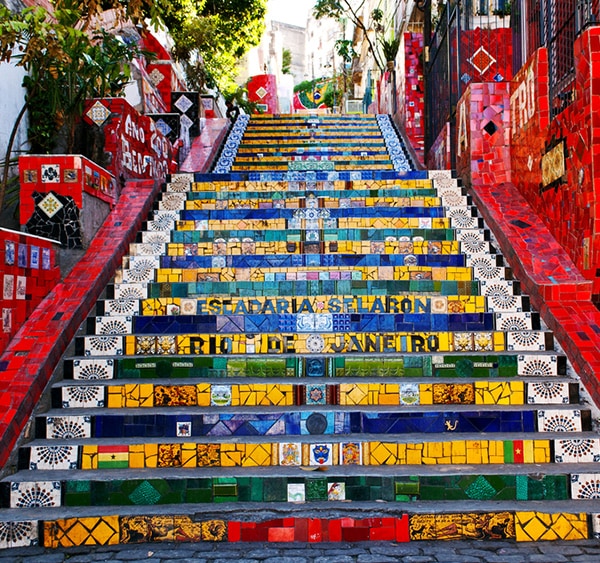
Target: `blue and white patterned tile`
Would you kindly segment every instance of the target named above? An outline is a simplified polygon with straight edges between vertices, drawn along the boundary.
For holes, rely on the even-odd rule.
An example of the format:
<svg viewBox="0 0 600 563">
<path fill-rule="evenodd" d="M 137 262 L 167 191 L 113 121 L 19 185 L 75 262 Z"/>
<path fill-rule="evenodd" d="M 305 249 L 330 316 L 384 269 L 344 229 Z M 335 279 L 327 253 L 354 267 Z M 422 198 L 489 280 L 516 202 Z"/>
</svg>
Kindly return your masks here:
<svg viewBox="0 0 600 563">
<path fill-rule="evenodd" d="M 166 191 L 169 192 L 182 193 L 186 193 L 191 190 L 191 185 L 194 181 L 194 173 L 179 173 L 177 174 L 172 174 L 169 181 L 166 185 Z"/>
<path fill-rule="evenodd" d="M 124 298 L 122 299 L 110 299 L 103 302 L 105 316 L 128 316 L 140 314 L 141 308 L 140 299 Z"/>
<path fill-rule="evenodd" d="M 124 347 L 124 341 L 123 337 L 114 335 L 95 335 L 91 336 L 83 336 L 84 351 L 84 355 L 89 356 L 95 355 L 100 356 L 119 356 L 123 355 Z"/>
<path fill-rule="evenodd" d="M 129 249 L 129 254 L 137 256 L 160 256 L 166 254 L 166 244 L 162 242 L 145 243 L 143 242 L 141 243 L 134 243 L 130 244 Z"/>
<path fill-rule="evenodd" d="M 152 215 L 152 216 L 146 223 L 146 229 L 149 231 L 172 231 L 175 227 L 176 223 L 180 220 L 180 212 L 169 210 L 155 210 Z"/>
<path fill-rule="evenodd" d="M 581 474 L 571 474 L 571 498 L 577 500 L 595 500 L 600 499 L 600 474 L 590 473 L 585 473 Z"/>
<path fill-rule="evenodd" d="M 492 312 L 510 311 L 517 310 L 520 301 L 514 294 L 514 284 L 511 280 L 487 279 L 480 280 L 481 294 L 486 297 L 489 306 L 488 310 Z"/>
<path fill-rule="evenodd" d="M 478 217 L 473 215 L 473 208 L 470 206 L 463 207 L 446 207 L 446 215 L 451 221 L 452 228 L 459 229 L 476 229 L 479 225 L 479 221 Z"/>
<path fill-rule="evenodd" d="M 544 355 L 524 354 L 517 357 L 518 367 L 518 373 L 520 376 L 535 377 L 541 377 L 558 376 L 558 357 L 555 355 Z"/>
<path fill-rule="evenodd" d="M 534 404 L 543 405 L 552 404 L 569 404 L 570 400 L 570 387 L 568 382 L 559 382 L 544 380 L 545 381 L 527 383 L 527 404 Z"/>
<path fill-rule="evenodd" d="M 30 450 L 29 467 L 30 470 L 64 470 L 77 469 L 78 465 L 79 451 L 79 447 L 72 445 L 40 445 L 38 446 L 31 446 Z"/>
<path fill-rule="evenodd" d="M 0 522 L 0 549 L 5 549 L 23 547 L 30 547 L 38 545 L 38 538 L 39 522 L 36 520 L 22 520 L 20 521 L 8 521 Z"/>
<path fill-rule="evenodd" d="M 99 335 L 109 335 L 130 334 L 133 329 L 133 320 L 131 316 L 120 316 L 112 315 L 110 316 L 99 316 L 95 318 L 94 334 Z"/>
<path fill-rule="evenodd" d="M 118 300 L 125 299 L 135 299 L 140 300 L 149 298 L 149 291 L 147 283 L 123 283 L 117 282 L 113 284 L 114 298 Z"/>
<path fill-rule="evenodd" d="M 141 235 L 141 242 L 144 244 L 163 244 L 171 242 L 171 236 L 169 231 L 140 231 Z"/>
<path fill-rule="evenodd" d="M 158 209 L 162 211 L 179 211 L 185 209 L 185 205 L 187 200 L 186 194 L 180 193 L 167 193 L 162 194 L 158 202 Z"/>
<path fill-rule="evenodd" d="M 549 333 L 542 331 L 514 331 L 506 333 L 506 349 L 509 351 L 542 351 L 546 350 L 546 340 Z"/>
<path fill-rule="evenodd" d="M 61 389 L 62 399 L 62 408 L 96 408 L 105 406 L 105 386 L 84 385 L 70 386 L 66 386 Z"/>
<path fill-rule="evenodd" d="M 581 411 L 577 409 L 567 409 L 563 410 L 551 409 L 537 410 L 537 418 L 538 432 L 581 432 L 582 428 Z"/>
<path fill-rule="evenodd" d="M 494 315 L 496 330 L 507 332 L 508 331 L 528 331 L 534 329 L 532 315 L 528 312 L 501 312 Z"/>
<path fill-rule="evenodd" d="M 91 425 L 91 416 L 54 416 L 46 418 L 46 438 L 51 439 L 66 440 L 70 439 L 89 438 L 92 436 Z"/>
<path fill-rule="evenodd" d="M 15 482 L 11 483 L 10 492 L 10 508 L 49 508 L 61 506 L 61 485 L 60 481 L 41 481 L 37 482 Z"/>
<path fill-rule="evenodd" d="M 600 439 L 596 438 L 572 439 L 562 439 L 554 440 L 554 461 L 557 463 L 596 463 L 600 462 Z"/>
<path fill-rule="evenodd" d="M 114 379 L 115 371 L 115 362 L 111 359 L 95 358 L 91 359 L 81 358 L 79 359 L 74 359 L 72 363 L 73 369 L 73 379 L 85 381 L 104 380 Z"/>
</svg>

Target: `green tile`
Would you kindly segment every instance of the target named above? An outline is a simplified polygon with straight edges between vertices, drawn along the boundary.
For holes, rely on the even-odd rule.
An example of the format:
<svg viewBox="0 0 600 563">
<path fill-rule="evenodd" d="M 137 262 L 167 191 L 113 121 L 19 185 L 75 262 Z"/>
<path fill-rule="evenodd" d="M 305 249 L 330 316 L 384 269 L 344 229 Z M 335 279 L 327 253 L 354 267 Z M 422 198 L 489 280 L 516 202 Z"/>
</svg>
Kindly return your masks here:
<svg viewBox="0 0 600 563">
<path fill-rule="evenodd" d="M 328 495 L 327 478 L 311 478 L 305 480 L 305 493 L 307 501 L 325 501 L 328 499 Z"/>
<path fill-rule="evenodd" d="M 256 502 L 262 502 L 267 499 L 264 497 L 264 479 L 260 477 L 252 477 L 250 484 L 250 500 Z"/>
</svg>

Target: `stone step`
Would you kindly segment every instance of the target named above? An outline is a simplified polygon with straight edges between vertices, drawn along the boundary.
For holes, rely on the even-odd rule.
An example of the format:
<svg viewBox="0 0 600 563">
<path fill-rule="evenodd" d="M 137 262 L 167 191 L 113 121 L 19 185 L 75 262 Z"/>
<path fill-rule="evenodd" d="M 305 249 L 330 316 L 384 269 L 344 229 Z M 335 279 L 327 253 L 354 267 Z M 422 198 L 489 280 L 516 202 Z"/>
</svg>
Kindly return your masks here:
<svg viewBox="0 0 600 563">
<path fill-rule="evenodd" d="M 512 313 L 408 313 L 281 313 L 252 313 L 245 308 L 244 302 L 238 302 L 237 309 L 230 314 L 185 314 L 129 316 L 98 316 L 88 318 L 86 334 L 91 335 L 120 335 L 129 334 L 142 335 L 195 333 L 199 334 L 228 333 L 271 333 L 348 331 L 352 333 L 373 332 L 429 332 L 450 331 L 455 332 L 478 331 L 539 331 L 541 327 L 539 314 L 534 312 Z"/>
<path fill-rule="evenodd" d="M 464 193 L 460 179 L 447 177 L 443 181 L 430 179 L 423 174 L 414 175 L 408 174 L 387 179 L 323 180 L 274 180 L 268 181 L 254 180 L 250 182 L 233 178 L 229 175 L 183 174 L 174 174 L 169 177 L 164 188 L 165 193 L 186 193 L 190 194 L 212 192 L 224 194 L 240 195 L 244 194 L 255 195 L 259 193 L 313 193 L 318 194 L 329 191 L 336 191 L 349 196 L 355 193 L 359 195 L 367 191 L 372 195 L 384 195 L 390 190 L 394 191 L 401 190 L 414 191 L 416 196 L 419 192 L 432 193 L 440 196 L 457 192 Z"/>
<path fill-rule="evenodd" d="M 429 229 L 425 228 L 377 229 L 364 227 L 349 229 L 263 229 L 204 230 L 200 231 L 185 230 L 162 231 L 145 229 L 140 232 L 138 237 L 142 243 L 188 243 L 211 242 L 216 239 L 222 239 L 229 244 L 237 245 L 240 241 L 236 239 L 250 238 L 254 243 L 283 241 L 296 242 L 323 242 L 328 245 L 327 250 L 336 251 L 336 246 L 328 247 L 333 243 L 337 243 L 337 249 L 344 242 L 360 241 L 382 243 L 399 243 L 399 248 L 408 250 L 421 247 L 423 242 L 436 241 L 458 241 L 461 245 L 461 249 L 467 253 L 487 253 L 495 253 L 495 249 L 491 247 L 489 231 L 481 229 Z"/>
<path fill-rule="evenodd" d="M 397 314 L 440 314 L 479 313 L 492 312 L 501 315 L 498 319 L 504 319 L 507 313 L 530 312 L 529 302 L 521 296 L 516 296 L 514 303 L 508 303 L 499 311 L 492 299 L 484 296 L 442 296 L 415 294 L 371 296 L 327 295 L 308 297 L 229 297 L 207 296 L 199 297 L 195 301 L 174 297 L 139 299 L 131 297 L 126 300 L 103 299 L 96 302 L 95 317 L 140 315 L 147 316 L 225 314 L 353 314 Z"/>
<path fill-rule="evenodd" d="M 219 381 L 206 382 L 205 378 L 191 378 L 179 383 L 157 377 L 155 381 L 142 383 L 137 380 L 127 380 L 116 384 L 109 380 L 80 381 L 75 385 L 67 379 L 53 386 L 51 396 L 52 408 L 141 408 L 190 406 L 231 408 L 229 407 L 279 406 L 283 405 L 312 406 L 399 406 L 406 410 L 417 409 L 425 410 L 441 405 L 476 405 L 481 406 L 536 405 L 541 406 L 574 405 L 579 403 L 579 384 L 569 381 L 542 380 L 538 381 L 481 381 L 454 383 L 425 383 L 419 382 L 393 383 L 370 380 L 358 383 L 353 381 L 334 383 L 292 383 L 269 378 L 268 383 L 263 380 Z"/>
<path fill-rule="evenodd" d="M 139 506 L 220 503 L 251 503 L 295 503 L 334 502 L 338 501 L 411 503 L 420 502 L 469 501 L 476 505 L 482 501 L 542 501 L 546 502 L 588 499 L 600 482 L 600 473 L 572 474 L 562 472 L 548 475 L 459 474 L 447 475 L 367 476 L 329 475 L 271 477 L 265 476 L 231 477 L 170 478 L 159 475 L 136 479 L 94 478 L 86 474 L 57 482 L 56 476 L 49 474 L 47 482 L 41 474 L 34 481 L 30 473 L 22 472 L 7 482 L 0 483 L 0 508 L 26 509 L 31 507 L 33 499 L 37 499 L 41 508 L 58 507 L 80 507 Z"/>
<path fill-rule="evenodd" d="M 294 296 L 298 295 L 313 296 L 326 294 L 383 295 L 403 293 L 418 293 L 440 295 L 457 295 L 474 296 L 486 291 L 485 295 L 491 297 L 500 311 L 505 304 L 513 303 L 517 298 L 512 294 L 520 292 L 520 283 L 514 280 L 496 280 L 486 283 L 473 280 L 457 281 L 422 279 L 400 280 L 355 280 L 346 272 L 342 272 L 338 279 L 330 275 L 328 279 L 308 273 L 301 273 L 298 279 L 281 279 L 280 275 L 274 276 L 268 281 L 220 281 L 205 276 L 203 280 L 183 282 L 172 281 L 161 283 L 151 281 L 117 282 L 107 287 L 107 295 L 111 298 L 123 300 L 131 298 L 142 299 L 152 297 L 204 298 L 208 295 L 219 296 Z"/>
<path fill-rule="evenodd" d="M 249 354 L 320 354 L 324 355 L 347 354 L 434 353 L 514 352 L 550 351 L 554 350 L 553 334 L 547 331 L 513 331 L 509 332 L 487 331 L 452 332 L 448 331 L 415 333 L 411 332 L 365 332 L 352 334 L 335 332 L 309 333 L 284 332 L 280 333 L 260 332 L 262 326 L 256 326 L 256 330 L 251 333 L 222 332 L 215 334 L 186 333 L 180 334 L 112 335 L 76 336 L 75 341 L 75 354 L 81 356 L 94 355 L 108 357 L 120 356 L 167 355 L 228 354 L 232 355 Z"/>
<path fill-rule="evenodd" d="M 437 469 L 460 473 L 468 466 L 485 467 L 492 472 L 504 465 L 527 465 L 536 472 L 545 470 L 547 465 L 556 465 L 559 472 L 563 463 L 578 463 L 581 472 L 593 472 L 599 459 L 597 434 L 589 432 L 550 432 L 499 434 L 497 438 L 482 438 L 481 433 L 459 435 L 435 434 L 408 437 L 362 435 L 354 439 L 347 436 L 327 436 L 322 438 L 302 436 L 246 436 L 242 438 L 233 436 L 196 438 L 187 436 L 190 423 L 184 420 L 171 429 L 170 436 L 157 436 L 153 431 L 153 416 L 147 415 L 138 431 L 147 431 L 145 436 L 120 437 L 113 433 L 110 437 L 91 438 L 92 417 L 54 417 L 46 428 L 48 439 L 34 441 L 20 449 L 19 467 L 30 471 L 76 469 L 84 471 L 107 469 L 129 470 L 126 478 L 135 478 L 136 470 L 145 469 L 163 470 L 166 477 L 172 469 L 236 468 L 238 474 L 252 473 L 257 468 L 273 468 L 271 473 L 290 468 L 328 468 L 350 466 L 361 474 L 368 475 L 373 467 L 377 473 L 383 467 L 395 466 L 399 472 L 420 473 L 420 467 L 438 466 Z M 177 432 L 187 435 L 175 437 Z"/>
<path fill-rule="evenodd" d="M 270 379 L 307 377 L 311 378 L 359 378 L 360 382 L 373 378 L 390 378 L 393 385 L 399 378 L 402 383 L 423 378 L 434 378 L 447 384 L 448 378 L 473 379 L 495 379 L 523 377 L 558 378 L 567 375 L 567 362 L 565 356 L 548 353 L 535 352 L 520 354 L 510 353 L 501 355 L 487 354 L 424 355 L 364 356 L 357 355 L 324 357 L 304 357 L 300 356 L 234 357 L 219 355 L 190 356 L 186 357 L 168 356 L 149 358 L 104 357 L 88 358 L 66 358 L 64 364 L 64 376 L 66 380 L 91 381 L 116 379 L 193 378 L 266 378 Z"/>
</svg>

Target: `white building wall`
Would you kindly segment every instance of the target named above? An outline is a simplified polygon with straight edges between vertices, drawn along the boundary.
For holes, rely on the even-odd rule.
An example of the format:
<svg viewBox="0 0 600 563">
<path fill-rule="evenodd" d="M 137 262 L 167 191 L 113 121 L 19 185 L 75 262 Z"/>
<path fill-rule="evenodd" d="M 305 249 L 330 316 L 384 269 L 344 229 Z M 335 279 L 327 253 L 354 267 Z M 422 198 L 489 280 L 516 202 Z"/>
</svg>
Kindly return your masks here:
<svg viewBox="0 0 600 563">
<path fill-rule="evenodd" d="M 25 100 L 26 90 L 22 87 L 22 83 L 25 73 L 22 68 L 10 63 L 0 63 L 0 159 L 4 160 L 11 132 L 18 115 L 22 108 Z M 13 144 L 13 155 L 17 154 L 19 150 L 23 151 L 28 149 L 26 144 L 27 138 L 27 121 L 26 116 L 21 122 L 17 135 Z"/>
</svg>

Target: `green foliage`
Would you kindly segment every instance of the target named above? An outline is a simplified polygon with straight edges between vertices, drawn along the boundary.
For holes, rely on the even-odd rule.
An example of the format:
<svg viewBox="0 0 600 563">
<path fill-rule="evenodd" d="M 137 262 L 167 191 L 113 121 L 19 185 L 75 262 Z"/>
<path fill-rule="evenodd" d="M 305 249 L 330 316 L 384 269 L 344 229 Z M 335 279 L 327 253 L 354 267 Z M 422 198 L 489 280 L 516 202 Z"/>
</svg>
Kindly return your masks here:
<svg viewBox="0 0 600 563">
<path fill-rule="evenodd" d="M 342 59 L 346 63 L 352 62 L 353 58 L 357 56 L 353 48 L 352 40 L 340 39 L 335 42 L 335 46 L 336 52 Z"/>
<path fill-rule="evenodd" d="M 283 48 L 282 53 L 282 74 L 291 74 L 292 54 L 291 50 L 287 48 Z"/>
<path fill-rule="evenodd" d="M 64 129 L 67 135 L 67 151 L 71 151 L 73 145 L 76 121 L 80 117 L 85 99 L 92 97 L 117 96 L 130 78 L 128 63 L 139 54 L 137 46 L 125 44 L 118 38 L 100 29 L 93 33 L 89 29 L 91 11 L 97 9 L 92 2 L 82 3 L 71 0 L 55 0 L 55 10 L 51 15 L 42 7 L 27 8 L 16 14 L 0 4 L 0 60 L 13 62 L 28 71 L 23 83 L 27 90 L 23 107 L 13 127 L 8 144 L 0 193 L 0 209 L 3 203 L 8 181 L 8 160 L 17 130 L 26 110 L 30 111 L 30 140 L 35 151 L 48 152 L 53 149 L 54 141 L 59 130 Z"/>
<path fill-rule="evenodd" d="M 400 37 L 393 37 L 389 39 L 384 38 L 380 40 L 380 44 L 382 51 L 384 57 L 386 61 L 394 61 L 398 53 L 399 48 L 400 44 Z"/>
<path fill-rule="evenodd" d="M 367 43 L 369 49 L 378 68 L 383 72 L 384 68 L 379 56 L 378 50 L 372 40 L 367 26 L 368 22 L 363 21 L 359 11 L 365 3 L 361 2 L 358 6 L 351 0 L 317 0 L 313 9 L 313 14 L 316 19 L 327 18 L 332 18 L 338 20 L 348 18 L 358 29 L 362 30 L 364 39 Z M 383 29 L 380 21 L 383 17 L 383 12 L 379 9 L 374 9 L 371 14 L 371 18 L 375 23 L 375 28 L 378 32 Z M 351 53 L 348 49 L 348 55 L 356 56 L 353 49 Z M 342 41 L 347 41 L 343 38 Z"/>
<path fill-rule="evenodd" d="M 236 76 L 238 60 L 252 47 L 259 43 L 264 29 L 264 19 L 266 12 L 266 0 L 161 0 L 157 3 L 162 12 L 164 21 L 175 43 L 174 56 L 185 65 L 187 75 L 196 88 L 215 85 L 223 91 L 232 90 Z"/>
</svg>

